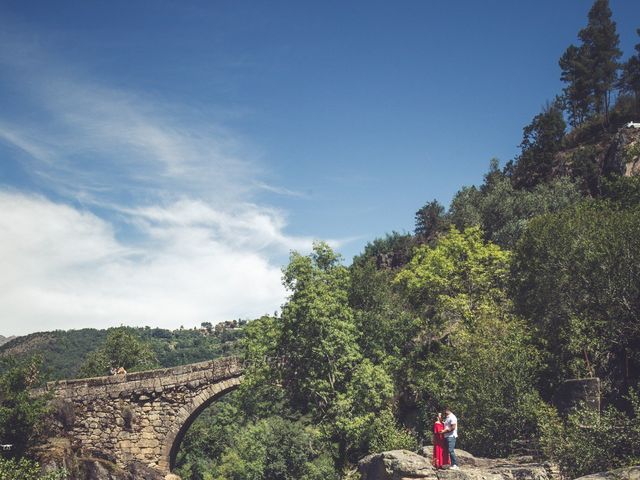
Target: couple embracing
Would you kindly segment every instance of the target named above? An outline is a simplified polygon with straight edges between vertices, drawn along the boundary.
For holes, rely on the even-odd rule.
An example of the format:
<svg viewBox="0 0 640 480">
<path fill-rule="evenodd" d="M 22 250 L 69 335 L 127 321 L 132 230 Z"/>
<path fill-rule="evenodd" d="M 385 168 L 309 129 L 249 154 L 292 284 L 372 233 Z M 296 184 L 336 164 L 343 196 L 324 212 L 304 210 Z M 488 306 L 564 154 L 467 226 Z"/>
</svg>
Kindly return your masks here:
<svg viewBox="0 0 640 480">
<path fill-rule="evenodd" d="M 457 419 L 450 409 L 446 407 L 445 412 L 445 419 L 443 423 L 442 418 L 442 414 L 438 413 L 436 421 L 433 430 L 433 442 L 432 463 L 435 468 L 443 468 L 444 466 L 451 465 L 450 469 L 458 469 L 457 460 L 455 453 L 455 446 L 458 435 L 457 424 Z"/>
</svg>

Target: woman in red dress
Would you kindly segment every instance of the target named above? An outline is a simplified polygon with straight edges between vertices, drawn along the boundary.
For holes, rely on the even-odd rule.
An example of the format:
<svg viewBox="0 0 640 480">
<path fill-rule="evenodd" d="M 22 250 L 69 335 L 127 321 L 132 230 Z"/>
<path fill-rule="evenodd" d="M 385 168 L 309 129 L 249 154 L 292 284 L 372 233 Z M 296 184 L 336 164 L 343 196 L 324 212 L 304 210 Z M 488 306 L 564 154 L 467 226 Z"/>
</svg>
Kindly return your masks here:
<svg viewBox="0 0 640 480">
<path fill-rule="evenodd" d="M 443 431 L 444 427 L 441 413 L 439 413 L 433 427 L 433 437 L 432 465 L 436 468 L 441 468 L 445 465 L 449 465 L 450 463 L 448 449 L 446 448 Z"/>
</svg>

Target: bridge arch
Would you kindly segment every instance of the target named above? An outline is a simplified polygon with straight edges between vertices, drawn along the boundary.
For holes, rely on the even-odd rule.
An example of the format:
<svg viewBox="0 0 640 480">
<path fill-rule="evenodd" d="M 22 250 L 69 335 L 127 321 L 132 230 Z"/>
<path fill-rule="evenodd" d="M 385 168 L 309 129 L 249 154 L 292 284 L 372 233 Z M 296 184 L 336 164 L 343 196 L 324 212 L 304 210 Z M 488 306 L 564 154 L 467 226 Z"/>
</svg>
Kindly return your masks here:
<svg viewBox="0 0 640 480">
<path fill-rule="evenodd" d="M 47 389 L 53 392 L 56 401 L 64 403 L 67 410 L 72 410 L 74 419 L 65 433 L 74 443 L 89 452 L 96 451 L 109 454 L 120 467 L 126 467 L 129 462 L 137 461 L 166 474 L 174 467 L 178 449 L 185 433 L 200 413 L 214 401 L 237 388 L 242 380 L 243 369 L 240 359 L 235 356 L 172 368 L 132 373 L 133 374 L 63 381 L 48 384 Z"/>
<path fill-rule="evenodd" d="M 188 404 L 181 407 L 174 423 L 170 428 L 165 439 L 161 454 L 159 466 L 162 471 L 172 471 L 175 467 L 177 455 L 184 436 L 194 421 L 200 414 L 205 409 L 221 397 L 239 387 L 242 377 L 235 377 L 224 383 L 218 383 L 211 385 L 195 398 Z"/>
</svg>

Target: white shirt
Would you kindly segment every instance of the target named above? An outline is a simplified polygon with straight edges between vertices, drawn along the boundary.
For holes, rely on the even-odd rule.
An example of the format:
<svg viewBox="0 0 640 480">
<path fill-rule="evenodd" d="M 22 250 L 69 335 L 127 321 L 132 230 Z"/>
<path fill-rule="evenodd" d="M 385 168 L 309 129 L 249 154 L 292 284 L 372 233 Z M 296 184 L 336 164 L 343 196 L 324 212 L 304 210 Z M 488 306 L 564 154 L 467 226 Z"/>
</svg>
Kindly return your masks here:
<svg viewBox="0 0 640 480">
<path fill-rule="evenodd" d="M 453 425 L 455 425 L 455 428 L 451 431 L 446 432 L 444 433 L 444 437 L 452 437 L 456 438 L 458 437 L 457 426 L 457 417 L 452 413 L 445 418 L 444 425 L 445 429 L 449 428 Z"/>
</svg>

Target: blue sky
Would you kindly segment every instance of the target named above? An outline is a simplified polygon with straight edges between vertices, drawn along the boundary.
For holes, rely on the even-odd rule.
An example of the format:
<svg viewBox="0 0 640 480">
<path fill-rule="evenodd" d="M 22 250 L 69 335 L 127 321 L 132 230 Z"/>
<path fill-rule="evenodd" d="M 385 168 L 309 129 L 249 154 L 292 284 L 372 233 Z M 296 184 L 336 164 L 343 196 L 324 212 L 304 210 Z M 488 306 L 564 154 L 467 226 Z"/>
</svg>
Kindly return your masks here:
<svg viewBox="0 0 640 480">
<path fill-rule="evenodd" d="M 461 186 L 480 182 L 492 156 L 504 162 L 516 155 L 522 128 L 561 88 L 557 60 L 585 23 L 591 1 L 369 1 L 337 2 L 17 1 L 1 0 L 0 5 L 0 254 L 4 267 L 0 275 L 0 335 L 61 328 L 102 327 L 122 324 L 176 327 L 240 317 L 249 318 L 277 310 L 286 296 L 280 284 L 280 269 L 291 249 L 306 251 L 313 239 L 328 239 L 349 261 L 368 241 L 393 230 L 411 231 L 414 212 L 433 197 L 446 204 Z M 640 2 L 616 0 L 610 2 L 626 57 L 639 40 L 634 31 L 640 26 Z"/>
</svg>

